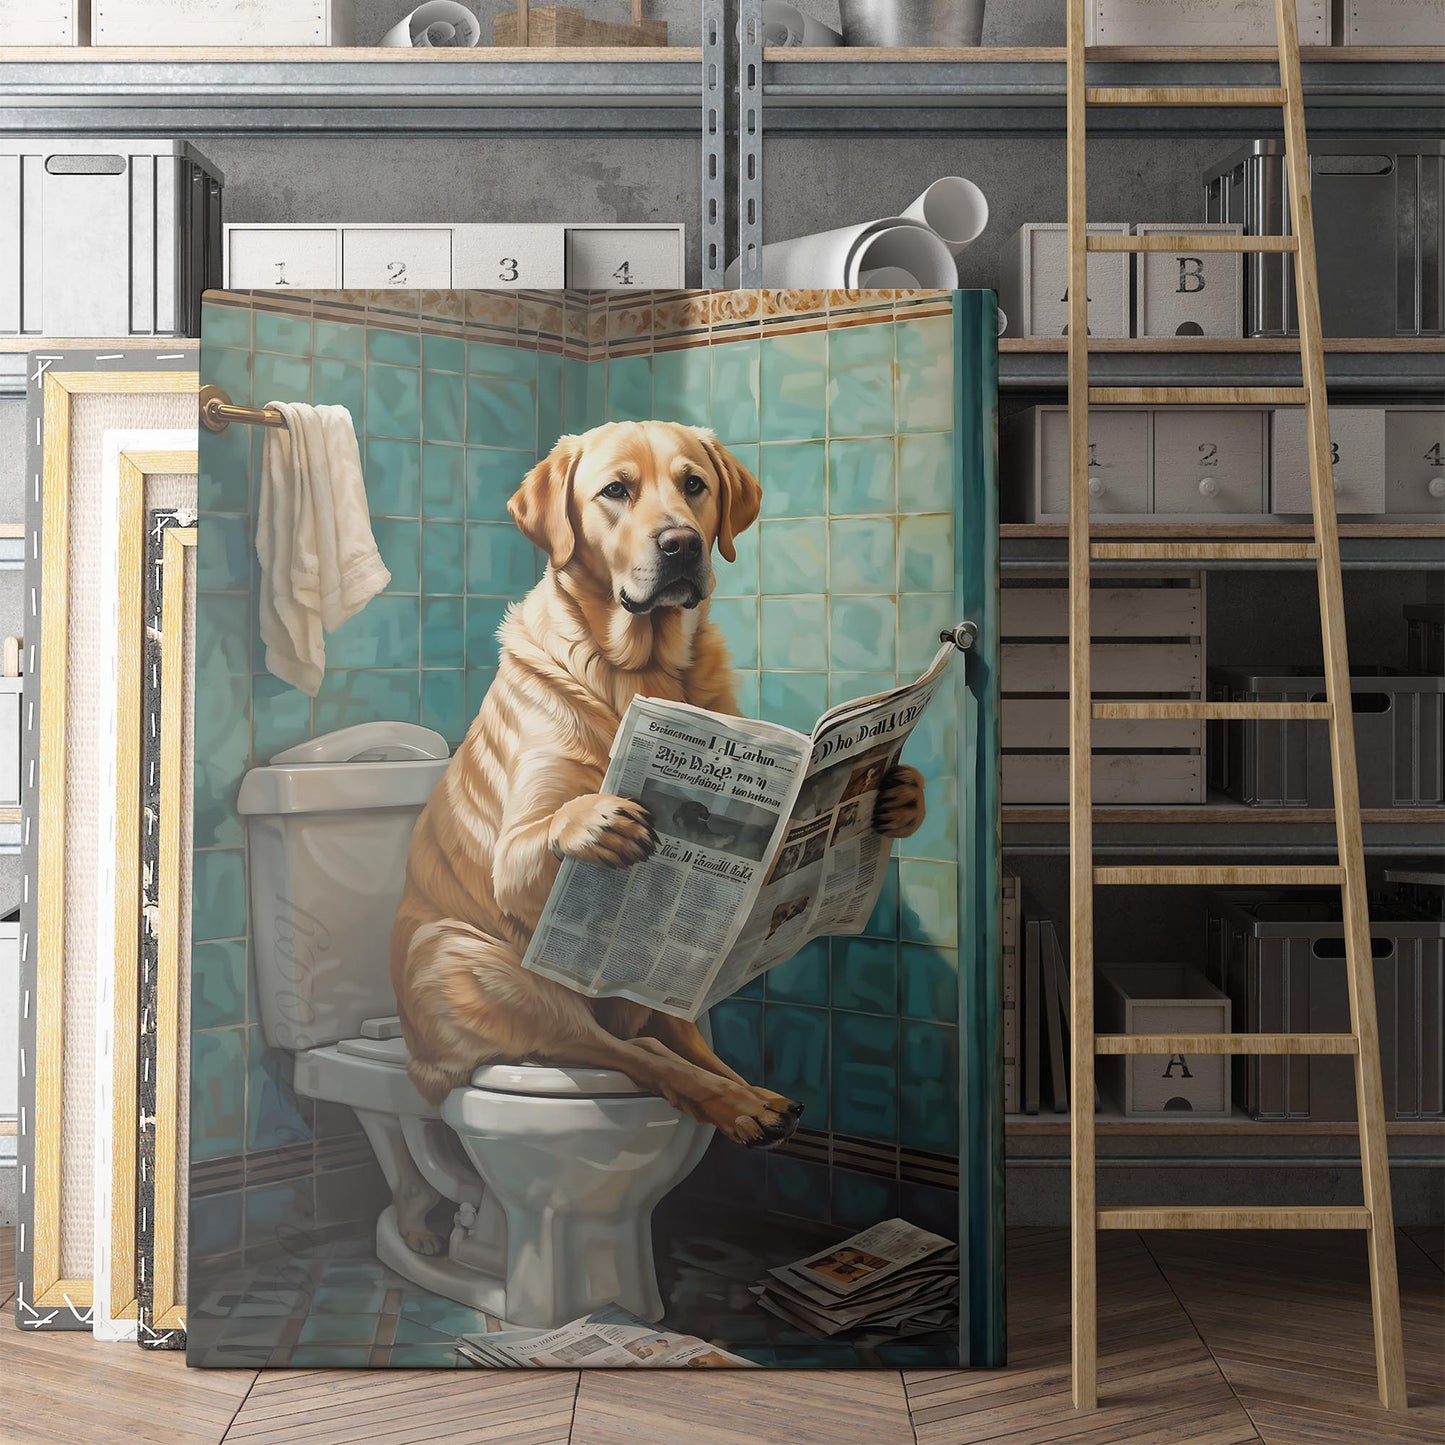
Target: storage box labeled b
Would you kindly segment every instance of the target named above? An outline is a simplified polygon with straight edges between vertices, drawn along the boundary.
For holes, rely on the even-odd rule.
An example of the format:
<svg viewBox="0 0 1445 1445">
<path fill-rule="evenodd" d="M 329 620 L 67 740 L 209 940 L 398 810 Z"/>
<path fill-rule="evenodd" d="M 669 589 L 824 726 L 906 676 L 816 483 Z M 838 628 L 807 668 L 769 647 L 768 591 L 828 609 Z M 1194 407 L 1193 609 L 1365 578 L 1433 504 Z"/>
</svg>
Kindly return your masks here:
<svg viewBox="0 0 1445 1445">
<path fill-rule="evenodd" d="M 1241 252 L 1186 250 L 1178 251 L 1147 251 L 1136 254 L 1137 299 L 1135 335 L 1148 337 L 1179 336 L 1241 337 L 1243 333 L 1243 257 Z M 1152 223 L 1134 226 L 1137 235 L 1242 235 L 1242 224 Z"/>
<path fill-rule="evenodd" d="M 1231 1031 L 1231 999 L 1196 970 L 1179 964 L 1110 965 L 1099 969 L 1096 1008 L 1097 1032 L 1120 1034 L 1217 1034 Z M 1110 1055 L 1099 1058 L 1099 1082 L 1129 1118 L 1183 1114 L 1212 1119 L 1228 1118 L 1231 1110 L 1230 1076 L 1224 1056 L 1174 1053 L 1167 1055 Z"/>
</svg>

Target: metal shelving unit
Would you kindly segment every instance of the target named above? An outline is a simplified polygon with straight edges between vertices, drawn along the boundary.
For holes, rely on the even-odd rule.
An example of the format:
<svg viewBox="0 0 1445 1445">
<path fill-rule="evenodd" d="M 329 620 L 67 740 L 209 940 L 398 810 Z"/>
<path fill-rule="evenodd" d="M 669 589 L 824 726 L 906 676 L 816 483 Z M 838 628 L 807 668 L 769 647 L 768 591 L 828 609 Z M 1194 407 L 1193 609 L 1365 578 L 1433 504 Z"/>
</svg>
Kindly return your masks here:
<svg viewBox="0 0 1445 1445">
<path fill-rule="evenodd" d="M 1227 339 L 1122 338 L 1096 342 L 1091 355 L 1091 373 L 1102 386 L 1175 386 L 1298 386 L 1300 375 L 1296 340 L 1292 338 Z M 1391 400 L 1434 400 L 1445 386 L 1445 356 L 1440 338 L 1343 339 L 1326 342 L 1326 375 L 1333 400 L 1360 400 L 1388 396 Z M 1066 339 L 1005 337 L 1000 339 L 999 388 L 1009 392 L 1060 392 L 1066 389 Z"/>
<path fill-rule="evenodd" d="M 665 49 L 447 50 L 280 48 L 189 49 L 0 49 L 0 130 L 138 134 L 419 133 L 425 132 L 695 134 L 699 129 L 703 68 L 701 48 L 674 47 Z"/>
<path fill-rule="evenodd" d="M 780 132 L 935 132 L 982 131 L 1018 135 L 1063 135 L 1066 55 L 1062 47 L 1034 49 L 916 50 L 769 50 L 763 57 L 763 94 L 770 130 Z M 1305 51 L 1303 68 L 1311 135 L 1368 128 L 1399 133 L 1433 132 L 1440 126 L 1439 101 L 1445 85 L 1445 50 L 1422 52 L 1374 49 L 1319 48 Z M 1275 83 L 1277 73 L 1265 48 L 1141 50 L 1120 48 L 1090 52 L 1090 83 L 1102 86 L 1244 86 Z M 1093 132 L 1102 135 L 1257 135 L 1266 119 L 1257 108 L 1173 108 L 1101 117 Z"/>
</svg>

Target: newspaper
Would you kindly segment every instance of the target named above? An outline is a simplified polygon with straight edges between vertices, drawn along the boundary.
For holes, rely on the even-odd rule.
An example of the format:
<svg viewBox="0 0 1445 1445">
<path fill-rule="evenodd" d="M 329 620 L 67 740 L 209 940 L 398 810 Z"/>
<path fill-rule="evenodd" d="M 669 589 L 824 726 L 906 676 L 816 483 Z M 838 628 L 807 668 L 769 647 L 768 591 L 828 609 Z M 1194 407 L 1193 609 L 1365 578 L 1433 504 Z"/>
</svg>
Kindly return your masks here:
<svg viewBox="0 0 1445 1445">
<path fill-rule="evenodd" d="M 951 1241 L 894 1217 L 798 1262 L 773 1269 L 769 1278 L 752 1288 L 762 1307 L 818 1336 L 830 1336 L 857 1329 L 898 1337 L 947 1327 L 956 1318 L 959 1293 L 959 1250 Z"/>
<path fill-rule="evenodd" d="M 592 997 L 620 996 L 690 1020 L 819 936 L 861 933 L 881 893 L 892 843 L 871 826 L 879 788 L 938 689 L 956 649 L 950 640 L 915 682 L 841 705 L 824 714 L 809 737 L 787 728 L 651 698 L 634 698 L 618 729 L 602 790 L 641 802 L 649 813 L 660 844 L 648 860 L 622 871 L 564 859 L 522 964 Z"/>
<path fill-rule="evenodd" d="M 678 1368 L 755 1367 L 754 1363 L 699 1338 L 662 1331 L 617 1307 L 613 1306 L 550 1330 L 513 1330 L 496 1333 L 463 1335 L 457 1339 L 457 1353 L 473 1364 L 491 1368 Z"/>
</svg>

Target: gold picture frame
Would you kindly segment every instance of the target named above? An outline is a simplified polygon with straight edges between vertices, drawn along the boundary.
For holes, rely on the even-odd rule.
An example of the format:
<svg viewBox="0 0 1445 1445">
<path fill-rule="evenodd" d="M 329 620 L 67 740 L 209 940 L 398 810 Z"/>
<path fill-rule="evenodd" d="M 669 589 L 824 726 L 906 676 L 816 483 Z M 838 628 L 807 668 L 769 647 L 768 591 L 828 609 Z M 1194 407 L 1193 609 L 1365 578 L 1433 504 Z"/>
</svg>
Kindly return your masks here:
<svg viewBox="0 0 1445 1445">
<path fill-rule="evenodd" d="M 67 1172 L 89 1177 L 84 1122 L 68 1115 L 65 1096 L 79 1097 L 77 1019 L 67 1020 L 67 968 L 74 912 L 67 898 L 67 862 L 72 850 L 67 748 L 72 708 L 72 624 L 76 612 L 96 607 L 100 599 L 82 599 L 74 583 L 73 540 L 94 523 L 80 527 L 72 496 L 77 461 L 93 461 L 104 429 L 192 429 L 199 383 L 194 349 L 182 343 L 171 353 L 119 350 L 104 355 L 36 352 L 31 367 L 32 428 L 26 527 L 26 672 L 35 682 L 27 694 L 23 729 L 22 836 L 27 886 L 22 915 L 22 1068 L 18 1157 L 22 1166 L 16 1309 L 21 1329 L 90 1328 L 94 1298 L 93 1267 L 82 1262 L 101 1222 L 86 1215 L 92 1204 L 75 1182 L 65 1189 Z M 118 835 L 117 880 L 133 874 L 139 831 Z M 133 1165 L 136 1118 L 133 1106 L 114 1133 Z M 115 1038 L 134 1066 L 134 1028 Z M 116 404 L 86 413 L 87 399 L 117 398 Z M 94 1033 L 91 1029 L 89 1085 L 94 1086 Z M 138 705 L 135 732 L 127 746 L 138 744 Z"/>
</svg>

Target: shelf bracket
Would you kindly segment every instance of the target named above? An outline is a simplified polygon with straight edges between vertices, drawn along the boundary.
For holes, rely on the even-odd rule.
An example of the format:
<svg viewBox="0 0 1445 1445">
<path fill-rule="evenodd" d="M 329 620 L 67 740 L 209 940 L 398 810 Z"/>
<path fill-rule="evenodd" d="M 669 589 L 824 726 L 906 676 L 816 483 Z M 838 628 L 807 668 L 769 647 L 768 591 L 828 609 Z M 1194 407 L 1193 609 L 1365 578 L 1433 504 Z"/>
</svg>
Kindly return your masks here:
<svg viewBox="0 0 1445 1445">
<path fill-rule="evenodd" d="M 703 48 L 702 67 L 702 136 L 701 237 L 702 285 L 709 289 L 722 288 L 727 261 L 727 155 L 728 143 L 726 119 L 728 90 L 727 0 L 701 0 Z"/>
<path fill-rule="evenodd" d="M 737 202 L 739 289 L 757 289 L 763 285 L 761 256 L 762 240 L 762 113 L 763 101 L 762 78 L 763 46 L 762 0 L 737 0 L 739 15 L 737 31 L 738 154 Z"/>
</svg>

